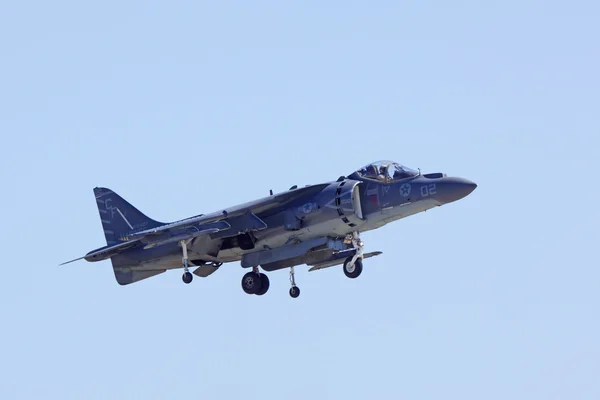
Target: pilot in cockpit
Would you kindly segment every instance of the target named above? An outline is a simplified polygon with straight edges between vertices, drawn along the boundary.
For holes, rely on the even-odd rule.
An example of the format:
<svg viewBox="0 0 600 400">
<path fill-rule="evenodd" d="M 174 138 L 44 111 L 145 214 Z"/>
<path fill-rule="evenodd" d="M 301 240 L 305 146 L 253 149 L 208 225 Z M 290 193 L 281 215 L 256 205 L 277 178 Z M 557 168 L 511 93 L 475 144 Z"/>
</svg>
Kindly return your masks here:
<svg viewBox="0 0 600 400">
<path fill-rule="evenodd" d="M 367 178 L 374 179 L 380 181 L 385 181 L 385 166 L 382 166 L 378 168 L 378 166 L 373 164 L 369 164 L 363 171 L 361 171 L 363 176 Z"/>
<path fill-rule="evenodd" d="M 379 170 L 379 175 L 377 176 L 377 180 L 384 181 L 386 180 L 387 172 L 387 167 L 386 165 L 382 165 Z"/>
<path fill-rule="evenodd" d="M 357 172 L 359 176 L 370 179 L 386 183 L 390 183 L 417 176 L 418 172 L 399 164 L 387 161 L 382 161 L 370 164 Z"/>
<path fill-rule="evenodd" d="M 371 164 L 367 166 L 365 171 L 364 174 L 365 177 L 373 179 L 377 179 L 377 177 L 379 174 L 379 172 L 376 166 L 372 164 Z"/>
</svg>

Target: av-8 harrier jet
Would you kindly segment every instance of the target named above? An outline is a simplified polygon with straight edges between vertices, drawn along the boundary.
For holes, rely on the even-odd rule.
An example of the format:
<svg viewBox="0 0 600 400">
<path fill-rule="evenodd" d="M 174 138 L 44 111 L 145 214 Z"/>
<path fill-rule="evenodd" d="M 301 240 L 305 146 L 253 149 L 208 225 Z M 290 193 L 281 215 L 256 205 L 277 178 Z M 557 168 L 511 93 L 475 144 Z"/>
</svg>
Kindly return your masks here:
<svg viewBox="0 0 600 400">
<path fill-rule="evenodd" d="M 225 263 L 240 261 L 242 267 L 251 270 L 242 277 L 241 288 L 248 294 L 263 295 L 269 290 L 269 278 L 261 269 L 267 272 L 289 268 L 291 287 L 288 293 L 294 298 L 299 296 L 300 290 L 296 284 L 294 266 L 307 264 L 312 271 L 343 264 L 343 273 L 350 278 L 357 278 L 363 270 L 363 260 L 381 254 L 381 252 L 363 253 L 364 244 L 358 233 L 375 229 L 402 218 L 461 199 L 471 193 L 478 185 L 463 178 L 449 177 L 442 173 L 423 174 L 394 162 L 379 161 L 331 182 L 299 188 L 295 186 L 288 191 L 236 206 L 170 223 L 162 223 L 149 218 L 108 188 L 95 188 L 94 192 L 107 244 L 74 261 L 82 259 L 93 262 L 111 259 L 117 283 L 127 285 L 159 274 L 171 269 L 183 268 L 182 282 L 189 284 L 194 279 L 190 269 L 194 268 L 193 275 L 205 278 L 215 272 Z"/>
</svg>

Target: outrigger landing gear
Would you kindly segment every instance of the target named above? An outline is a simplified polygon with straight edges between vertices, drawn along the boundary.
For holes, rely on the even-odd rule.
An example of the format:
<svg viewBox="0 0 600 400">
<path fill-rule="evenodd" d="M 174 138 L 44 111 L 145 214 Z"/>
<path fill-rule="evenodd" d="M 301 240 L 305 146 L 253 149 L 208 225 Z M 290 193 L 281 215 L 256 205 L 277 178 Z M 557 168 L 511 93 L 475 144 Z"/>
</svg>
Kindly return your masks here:
<svg viewBox="0 0 600 400">
<path fill-rule="evenodd" d="M 270 285 L 269 279 L 266 274 L 259 273 L 258 267 L 253 267 L 253 271 L 246 273 L 243 277 L 241 282 L 242 288 L 246 294 L 255 294 L 261 296 L 265 294 L 268 290 Z"/>
<path fill-rule="evenodd" d="M 300 294 L 300 289 L 296 286 L 295 279 L 295 273 L 293 265 L 290 269 L 290 279 L 291 287 L 289 291 L 289 293 L 292 298 L 297 298 Z"/>
<path fill-rule="evenodd" d="M 189 272 L 188 261 L 187 244 L 185 240 L 181 240 L 180 243 L 183 253 L 183 266 L 184 272 L 182 276 L 182 279 L 185 284 L 187 284 L 191 283 L 193 279 L 193 275 Z"/>
<path fill-rule="evenodd" d="M 349 257 L 345 260 L 343 268 L 345 275 L 349 278 L 357 278 L 361 274 L 363 265 L 362 261 L 363 259 L 363 250 L 364 244 L 361 240 L 358 232 L 353 232 L 352 235 L 346 238 L 346 241 L 352 244 L 352 246 L 356 251 L 353 257 Z"/>
</svg>

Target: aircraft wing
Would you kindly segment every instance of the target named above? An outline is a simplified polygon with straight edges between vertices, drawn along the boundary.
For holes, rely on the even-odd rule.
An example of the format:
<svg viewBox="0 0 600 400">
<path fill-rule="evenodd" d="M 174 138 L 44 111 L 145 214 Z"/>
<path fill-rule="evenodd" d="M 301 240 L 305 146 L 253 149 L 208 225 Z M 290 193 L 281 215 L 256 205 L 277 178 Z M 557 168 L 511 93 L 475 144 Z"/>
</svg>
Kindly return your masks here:
<svg viewBox="0 0 600 400">
<path fill-rule="evenodd" d="M 322 184 L 304 187 L 273 195 L 251 202 L 228 208 L 219 212 L 193 217 L 130 234 L 125 240 L 143 240 L 152 242 L 148 246 L 153 247 L 152 243 L 161 242 L 157 245 L 168 243 L 161 240 L 155 240 L 151 237 L 176 232 L 181 232 L 177 240 L 172 239 L 176 236 L 170 235 L 165 239 L 169 242 L 187 239 L 204 234 L 209 234 L 231 229 L 233 237 L 241 232 L 255 231 L 264 229 L 268 226 L 257 215 L 276 210 L 297 199 L 317 193 L 324 189 L 329 184 Z"/>
</svg>

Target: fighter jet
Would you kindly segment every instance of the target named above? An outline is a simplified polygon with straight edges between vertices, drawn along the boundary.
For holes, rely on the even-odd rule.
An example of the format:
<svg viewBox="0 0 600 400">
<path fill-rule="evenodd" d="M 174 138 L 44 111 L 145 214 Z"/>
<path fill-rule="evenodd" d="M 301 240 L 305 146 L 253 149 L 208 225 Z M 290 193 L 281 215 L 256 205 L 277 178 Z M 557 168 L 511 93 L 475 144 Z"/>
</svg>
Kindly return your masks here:
<svg viewBox="0 0 600 400">
<path fill-rule="evenodd" d="M 251 270 L 242 276 L 241 285 L 246 294 L 263 296 L 269 289 L 269 279 L 265 272 L 289 268 L 291 287 L 288 294 L 295 299 L 301 292 L 295 281 L 295 267 L 306 264 L 313 271 L 340 265 L 348 278 L 357 278 L 362 272 L 364 259 L 380 255 L 380 251 L 364 253 L 360 233 L 379 228 L 389 223 L 464 198 L 478 186 L 469 180 L 440 173 L 424 174 L 392 161 L 379 161 L 368 165 L 335 181 L 302 187 L 293 186 L 288 191 L 276 194 L 243 204 L 169 223 L 158 222 L 148 217 L 110 189 L 95 187 L 94 192 L 107 245 L 61 265 L 83 259 L 94 262 L 110 259 L 117 282 L 126 285 L 152 277 L 171 269 L 183 268 L 182 281 L 187 284 L 191 283 L 194 275 L 205 278 L 217 271 L 224 263 L 240 262 L 242 267 Z"/>
</svg>

